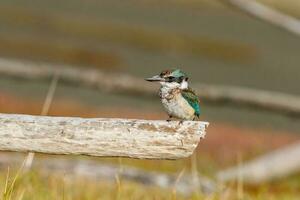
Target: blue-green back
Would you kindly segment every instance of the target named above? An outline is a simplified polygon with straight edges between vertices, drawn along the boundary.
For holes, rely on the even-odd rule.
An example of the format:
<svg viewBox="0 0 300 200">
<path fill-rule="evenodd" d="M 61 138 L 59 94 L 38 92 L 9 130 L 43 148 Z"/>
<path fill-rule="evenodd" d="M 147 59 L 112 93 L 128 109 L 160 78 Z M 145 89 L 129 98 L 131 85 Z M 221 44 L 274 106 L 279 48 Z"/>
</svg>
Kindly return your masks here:
<svg viewBox="0 0 300 200">
<path fill-rule="evenodd" d="M 199 117 L 200 113 L 200 108 L 198 96 L 190 89 L 185 89 L 187 90 L 182 90 L 182 92 L 181 93 L 184 98 L 195 111 L 195 115 Z"/>
</svg>

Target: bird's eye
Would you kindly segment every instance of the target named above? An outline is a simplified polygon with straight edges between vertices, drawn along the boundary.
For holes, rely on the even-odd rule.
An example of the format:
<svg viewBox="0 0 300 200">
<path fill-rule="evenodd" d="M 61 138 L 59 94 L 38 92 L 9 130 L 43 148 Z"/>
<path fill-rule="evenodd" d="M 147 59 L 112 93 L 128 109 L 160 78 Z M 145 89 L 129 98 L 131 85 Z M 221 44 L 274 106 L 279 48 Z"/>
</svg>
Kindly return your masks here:
<svg viewBox="0 0 300 200">
<path fill-rule="evenodd" d="M 175 77 L 171 76 L 170 76 L 168 77 L 167 78 L 167 82 L 174 82 L 175 81 Z"/>
<path fill-rule="evenodd" d="M 188 77 L 187 77 L 183 80 L 188 81 Z"/>
</svg>

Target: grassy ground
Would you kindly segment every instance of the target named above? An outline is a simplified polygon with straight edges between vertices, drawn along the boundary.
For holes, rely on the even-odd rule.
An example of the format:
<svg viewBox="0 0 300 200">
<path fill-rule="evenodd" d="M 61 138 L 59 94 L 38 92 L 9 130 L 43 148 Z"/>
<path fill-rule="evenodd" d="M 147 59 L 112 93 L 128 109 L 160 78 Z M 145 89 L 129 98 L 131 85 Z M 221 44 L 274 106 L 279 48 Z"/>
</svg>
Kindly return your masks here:
<svg viewBox="0 0 300 200">
<path fill-rule="evenodd" d="M 21 175 L 15 183 L 13 192 L 12 199 L 22 199 L 26 200 L 33 199 L 64 199 L 68 200 L 103 199 L 169 199 L 172 195 L 172 191 L 165 190 L 153 187 L 146 187 L 130 182 L 124 181 L 117 177 L 115 181 L 109 182 L 101 181 L 91 181 L 80 178 L 71 179 L 62 175 L 56 175 L 54 174 L 46 177 L 35 171 L 22 175 Z M 5 174 L 0 176 L 1 180 L 1 183 L 5 183 Z M 1 188 L 3 191 L 4 187 Z"/>
<path fill-rule="evenodd" d="M 70 200 L 111 199 L 182 199 L 200 200 L 213 199 L 251 199 L 262 200 L 269 199 L 280 200 L 285 199 L 290 200 L 297 199 L 300 193 L 298 185 L 300 184 L 299 180 L 300 175 L 288 178 L 272 183 L 259 185 L 254 187 L 241 184 L 230 183 L 222 186 L 219 191 L 209 195 L 198 193 L 191 194 L 187 197 L 182 195 L 172 188 L 166 189 L 151 186 L 147 186 L 123 180 L 122 177 L 116 176 L 116 179 L 110 182 L 101 180 L 94 181 L 86 179 L 82 177 L 71 177 L 65 174 L 55 173 L 45 175 L 39 171 L 34 170 L 30 172 L 17 174 L 18 172 L 11 169 L 9 173 L 4 171 L 0 172 L 0 190 L 3 200 L 12 199 L 20 200 L 43 199 L 66 199 Z"/>
</svg>

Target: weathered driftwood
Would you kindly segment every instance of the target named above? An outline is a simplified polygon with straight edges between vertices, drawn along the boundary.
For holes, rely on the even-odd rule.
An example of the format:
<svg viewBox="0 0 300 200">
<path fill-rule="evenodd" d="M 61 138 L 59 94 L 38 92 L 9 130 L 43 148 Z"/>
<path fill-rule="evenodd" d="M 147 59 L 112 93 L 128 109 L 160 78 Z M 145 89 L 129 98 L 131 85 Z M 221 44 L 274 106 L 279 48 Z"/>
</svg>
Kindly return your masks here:
<svg viewBox="0 0 300 200">
<path fill-rule="evenodd" d="M 226 2 L 235 7 L 248 14 L 266 22 L 286 30 L 298 36 L 300 36 L 300 20 L 296 18 L 289 15 L 283 13 L 265 5 L 254 0 L 226 0 L 222 2 Z"/>
<path fill-rule="evenodd" d="M 43 64 L 37 64 L 26 62 L 22 62 L 4 59 L 0 59 L 0 74 L 20 78 L 28 79 L 32 80 L 37 79 L 51 79 L 54 73 L 58 72 L 60 75 L 60 81 L 75 84 L 83 85 L 96 88 L 100 90 L 117 93 L 123 93 L 135 95 L 154 97 L 157 93 L 157 89 L 142 79 L 123 74 L 117 74 L 105 73 L 96 69 L 91 69 L 62 66 L 54 66 Z M 202 100 L 206 100 L 211 102 L 240 104 L 268 110 L 272 110 L 287 114 L 300 115 L 300 97 L 292 95 L 285 94 L 278 92 L 274 92 L 230 86 L 221 86 L 202 84 L 195 84 L 195 89 Z"/>
<path fill-rule="evenodd" d="M 217 190 L 216 184 L 211 180 L 203 176 L 198 175 L 199 184 L 197 188 L 193 183 L 191 174 L 183 174 L 178 180 L 178 175 L 155 172 L 144 171 L 144 170 L 133 167 L 121 165 L 105 164 L 98 161 L 79 159 L 81 160 L 52 158 L 51 159 L 37 158 L 33 164 L 33 168 L 48 176 L 50 173 L 60 173 L 67 177 L 73 178 L 74 177 L 80 177 L 92 180 L 101 181 L 109 181 L 114 182 L 117 175 L 124 180 L 137 182 L 144 185 L 155 186 L 163 188 L 174 189 L 184 195 L 190 195 L 194 192 L 201 192 L 207 194 L 214 192 Z M 19 155 L 0 154 L 0 169 L 7 169 L 8 166 L 15 166 L 19 168 L 22 162 L 23 157 Z"/>
<path fill-rule="evenodd" d="M 89 119 L 85 118 L 63 117 L 53 117 L 7 114 L 0 114 L 0 150 L 8 151 L 35 152 L 54 154 L 69 154 L 98 156 L 143 158 L 150 159 L 175 159 L 187 157 L 191 155 L 198 144 L 199 140 L 204 137 L 207 122 L 193 121 L 186 121 L 181 124 L 176 121 L 171 122 L 155 120 L 147 120 L 125 119 L 109 118 L 111 119 L 97 118 Z"/>
<path fill-rule="evenodd" d="M 300 171 L 300 143 L 298 143 L 291 145 L 267 154 L 255 159 L 252 161 L 244 163 L 242 166 L 230 168 L 226 170 L 219 172 L 216 176 L 222 181 L 228 181 L 237 180 L 238 177 L 242 177 L 242 179 L 245 183 L 256 184 L 278 178 L 286 177 L 287 176 Z"/>
</svg>

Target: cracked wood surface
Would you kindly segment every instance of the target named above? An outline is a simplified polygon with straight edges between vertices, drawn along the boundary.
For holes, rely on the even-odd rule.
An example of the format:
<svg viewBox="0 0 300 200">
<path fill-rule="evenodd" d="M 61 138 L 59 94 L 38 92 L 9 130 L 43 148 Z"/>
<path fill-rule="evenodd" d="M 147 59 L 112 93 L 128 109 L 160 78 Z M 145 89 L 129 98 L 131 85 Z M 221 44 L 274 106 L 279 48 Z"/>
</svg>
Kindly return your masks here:
<svg viewBox="0 0 300 200">
<path fill-rule="evenodd" d="M 187 157 L 191 155 L 198 144 L 200 139 L 205 136 L 205 130 L 209 122 L 193 121 L 185 121 L 179 125 L 178 121 L 169 122 L 158 120 L 145 120 L 129 119 L 107 118 L 90 118 L 68 117 L 53 117 L 11 114 L 0 114 L 0 150 L 7 151 L 30 152 L 35 152 L 53 154 L 63 154 L 84 155 L 108 157 L 127 157 L 143 159 L 177 159 Z"/>
</svg>

